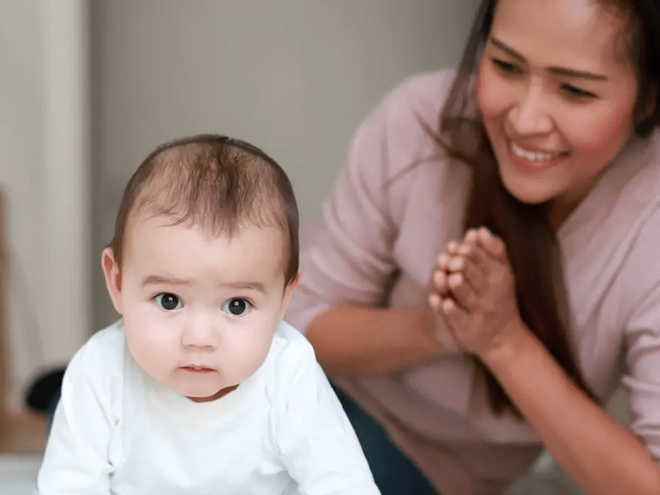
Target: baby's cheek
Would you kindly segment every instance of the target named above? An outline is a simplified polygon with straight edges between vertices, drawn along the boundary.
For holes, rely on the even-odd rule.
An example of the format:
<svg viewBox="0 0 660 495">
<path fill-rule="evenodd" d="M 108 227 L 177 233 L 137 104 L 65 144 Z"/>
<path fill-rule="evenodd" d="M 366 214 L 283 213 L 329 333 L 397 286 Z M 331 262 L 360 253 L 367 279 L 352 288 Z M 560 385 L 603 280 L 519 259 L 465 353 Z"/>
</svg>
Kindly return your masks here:
<svg viewBox="0 0 660 495">
<path fill-rule="evenodd" d="M 225 349 L 225 355 L 231 357 L 230 365 L 232 369 L 227 371 L 228 375 L 234 376 L 236 381 L 241 381 L 254 373 L 261 365 L 267 356 L 272 340 L 269 335 L 263 332 L 246 332 L 234 340 L 232 349 Z"/>
<path fill-rule="evenodd" d="M 168 350 L 167 339 L 164 334 L 163 329 L 154 324 L 149 318 L 140 318 L 133 314 L 133 318 L 125 320 L 125 332 L 129 348 L 133 356 L 138 363 L 144 370 L 155 378 L 160 379 L 165 365 L 176 361 L 176 357 L 172 351 Z"/>
</svg>

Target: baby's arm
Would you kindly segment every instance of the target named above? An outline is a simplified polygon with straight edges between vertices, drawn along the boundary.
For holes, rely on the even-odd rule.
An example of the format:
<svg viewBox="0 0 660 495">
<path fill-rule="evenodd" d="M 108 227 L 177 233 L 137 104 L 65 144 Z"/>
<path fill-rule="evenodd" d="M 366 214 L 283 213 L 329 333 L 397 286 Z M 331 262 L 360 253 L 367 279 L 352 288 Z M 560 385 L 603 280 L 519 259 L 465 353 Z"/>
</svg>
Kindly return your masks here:
<svg viewBox="0 0 660 495">
<path fill-rule="evenodd" d="M 92 338 L 90 342 L 78 351 L 69 365 L 65 374 L 62 387 L 62 396 L 56 411 L 44 458 L 37 481 L 37 494 L 43 495 L 110 495 L 110 475 L 112 471 L 108 458 L 111 419 L 109 413 L 109 400 L 111 392 L 110 380 L 105 379 L 104 372 L 107 368 L 107 356 L 95 348 L 100 339 Z"/>
<path fill-rule="evenodd" d="M 296 371 L 291 380 L 283 385 L 283 391 L 278 406 L 274 435 L 284 463 L 290 475 L 298 482 L 300 495 L 376 495 L 380 494 L 354 431 L 339 401 L 315 358 L 311 345 L 306 342 L 297 353 Z"/>
</svg>

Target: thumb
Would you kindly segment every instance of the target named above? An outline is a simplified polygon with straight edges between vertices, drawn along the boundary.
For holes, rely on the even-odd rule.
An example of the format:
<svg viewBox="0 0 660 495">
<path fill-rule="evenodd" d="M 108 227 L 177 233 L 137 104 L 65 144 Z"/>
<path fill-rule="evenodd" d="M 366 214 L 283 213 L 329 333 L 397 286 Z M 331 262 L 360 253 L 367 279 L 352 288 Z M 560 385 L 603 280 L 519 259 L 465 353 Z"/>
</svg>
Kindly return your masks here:
<svg viewBox="0 0 660 495">
<path fill-rule="evenodd" d="M 506 245 L 502 239 L 492 234 L 488 228 L 481 227 L 478 232 L 480 246 L 486 250 L 490 256 L 502 262 L 507 261 Z"/>
</svg>

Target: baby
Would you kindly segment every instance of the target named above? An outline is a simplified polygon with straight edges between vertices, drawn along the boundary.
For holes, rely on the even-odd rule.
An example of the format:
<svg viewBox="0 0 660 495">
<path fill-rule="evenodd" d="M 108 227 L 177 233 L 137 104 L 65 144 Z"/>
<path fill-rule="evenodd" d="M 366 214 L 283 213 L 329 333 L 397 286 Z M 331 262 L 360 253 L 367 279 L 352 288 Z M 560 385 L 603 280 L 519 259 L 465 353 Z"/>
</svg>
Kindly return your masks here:
<svg viewBox="0 0 660 495">
<path fill-rule="evenodd" d="M 38 480 L 38 494 L 160 495 L 379 494 L 353 429 L 304 336 L 281 320 L 298 281 L 298 211 L 291 185 L 284 171 L 257 147 L 227 137 L 204 135 L 165 144 L 149 155 L 130 179 L 123 196 L 111 245 L 102 252 L 102 266 L 110 297 L 122 320 L 94 335 L 74 356 L 65 374 L 62 392 Z"/>
</svg>

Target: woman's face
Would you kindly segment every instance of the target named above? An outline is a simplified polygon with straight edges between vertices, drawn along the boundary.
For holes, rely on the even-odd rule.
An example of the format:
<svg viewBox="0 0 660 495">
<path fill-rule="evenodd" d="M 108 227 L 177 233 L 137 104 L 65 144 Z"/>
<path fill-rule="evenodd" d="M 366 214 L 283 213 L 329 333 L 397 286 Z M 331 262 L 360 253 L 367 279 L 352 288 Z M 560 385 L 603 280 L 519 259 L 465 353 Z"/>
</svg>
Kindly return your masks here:
<svg viewBox="0 0 660 495">
<path fill-rule="evenodd" d="M 479 66 L 477 92 L 478 105 L 497 160 L 503 182 L 510 193 L 521 201 L 535 204 L 549 202 L 550 220 L 558 226 L 592 188 L 600 174 L 628 141 L 632 133 L 638 86 L 635 69 L 625 56 L 625 22 L 612 10 L 606 10 L 593 0 L 499 0 L 491 32 Z"/>
</svg>

